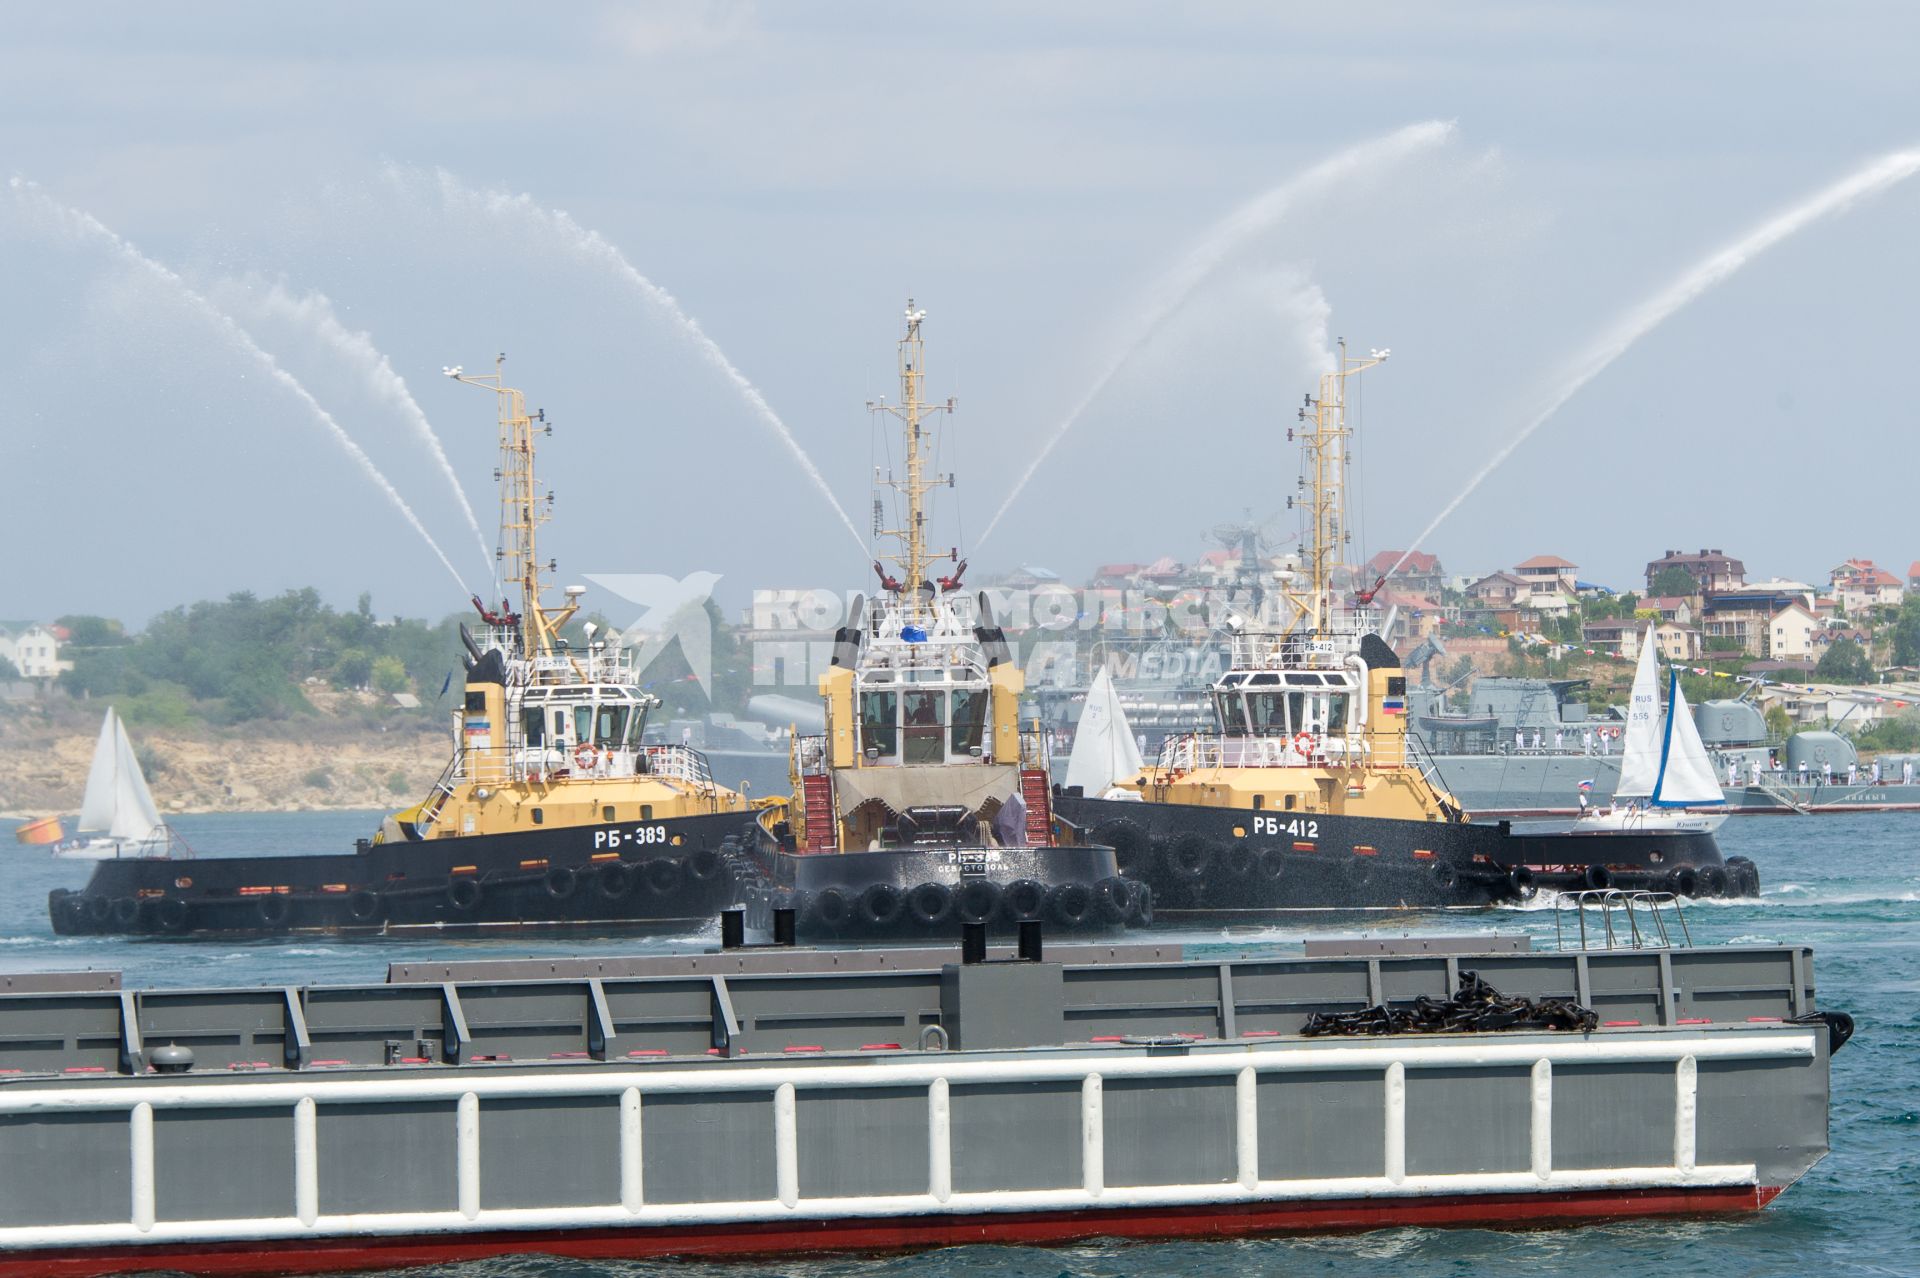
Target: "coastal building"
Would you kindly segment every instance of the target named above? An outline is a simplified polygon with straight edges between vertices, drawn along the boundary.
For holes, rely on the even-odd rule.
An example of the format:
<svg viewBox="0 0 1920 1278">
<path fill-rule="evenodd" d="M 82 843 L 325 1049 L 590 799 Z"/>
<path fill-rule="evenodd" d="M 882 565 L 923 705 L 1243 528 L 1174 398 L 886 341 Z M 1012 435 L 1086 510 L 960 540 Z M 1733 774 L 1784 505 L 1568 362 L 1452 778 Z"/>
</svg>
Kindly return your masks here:
<svg viewBox="0 0 1920 1278">
<path fill-rule="evenodd" d="M 1729 590 L 1709 593 L 1702 604 L 1701 626 L 1708 648 L 1723 651 L 1741 651 L 1755 658 L 1765 657 L 1771 618 L 1782 609 L 1801 600 L 1797 594 L 1774 590 Z"/>
<path fill-rule="evenodd" d="M 1514 574 L 1525 583 L 1530 594 L 1573 596 L 1577 590 L 1577 565 L 1557 556 L 1540 554 L 1515 566 Z"/>
<path fill-rule="evenodd" d="M 1647 591 L 1651 593 L 1660 574 L 1670 568 L 1679 568 L 1693 578 L 1700 593 L 1735 590 L 1745 585 L 1745 568 L 1743 562 L 1726 555 L 1721 549 L 1702 549 L 1695 554 L 1669 549 L 1662 558 L 1648 563 L 1645 572 Z"/>
<path fill-rule="evenodd" d="M 1614 655 L 1626 660 L 1638 660 L 1648 623 L 1644 618 L 1607 619 L 1584 625 L 1582 630 L 1585 647 Z M 1702 654 L 1702 635 L 1697 629 L 1670 621 L 1655 623 L 1653 634 L 1656 651 L 1668 661 L 1696 661 Z"/>
<path fill-rule="evenodd" d="M 1824 628 L 1823 623 L 1807 605 L 1796 599 L 1773 614 L 1768 623 L 1768 638 L 1763 657 L 1775 661 L 1804 661 L 1814 656 L 1814 636 Z"/>
<path fill-rule="evenodd" d="M 1642 600 L 1639 605 L 1640 610 L 1649 610 L 1657 612 L 1661 621 L 1674 623 L 1683 626 L 1690 625 L 1694 619 L 1694 602 L 1690 598 L 1678 596 L 1650 597 Z"/>
<path fill-rule="evenodd" d="M 1367 572 L 1372 580 L 1386 579 L 1387 586 L 1416 595 L 1438 598 L 1447 584 L 1445 574 L 1437 556 L 1421 551 L 1384 550 L 1372 557 L 1367 563 Z"/>
<path fill-rule="evenodd" d="M 24 679 L 52 680 L 65 671 L 73 669 L 73 661 L 61 659 L 60 653 L 66 634 L 60 628 L 38 624 L 31 624 L 12 630 L 0 630 L 0 655 L 10 662 Z"/>
<path fill-rule="evenodd" d="M 1484 609 L 1497 610 L 1514 608 L 1527 592 L 1527 585 L 1520 577 L 1504 572 L 1497 572 L 1477 580 L 1467 587 L 1466 593 L 1475 604 Z"/>
<path fill-rule="evenodd" d="M 1831 570 L 1830 585 L 1837 603 L 1851 616 L 1875 607 L 1898 607 L 1903 600 L 1905 588 L 1900 580 L 1868 559 L 1851 559 Z"/>
</svg>

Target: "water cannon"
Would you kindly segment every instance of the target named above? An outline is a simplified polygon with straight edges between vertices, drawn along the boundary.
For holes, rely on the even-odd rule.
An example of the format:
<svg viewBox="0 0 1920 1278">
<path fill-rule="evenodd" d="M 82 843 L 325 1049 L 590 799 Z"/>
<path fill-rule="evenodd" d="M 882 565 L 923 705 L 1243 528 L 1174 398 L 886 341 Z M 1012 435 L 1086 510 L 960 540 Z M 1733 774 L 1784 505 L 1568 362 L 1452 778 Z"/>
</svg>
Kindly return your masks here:
<svg viewBox="0 0 1920 1278">
<path fill-rule="evenodd" d="M 1369 589 L 1354 592 L 1357 602 L 1364 606 L 1370 606 L 1379 592 L 1386 585 L 1386 576 L 1380 576 Z"/>
<path fill-rule="evenodd" d="M 952 573 L 938 578 L 938 584 L 942 592 L 957 592 L 961 587 L 962 579 L 968 566 L 968 561 L 960 560 Z"/>
<path fill-rule="evenodd" d="M 898 594 L 902 589 L 902 582 L 886 572 L 881 562 L 875 561 L 873 567 L 879 577 L 883 588 L 890 593 Z"/>
</svg>

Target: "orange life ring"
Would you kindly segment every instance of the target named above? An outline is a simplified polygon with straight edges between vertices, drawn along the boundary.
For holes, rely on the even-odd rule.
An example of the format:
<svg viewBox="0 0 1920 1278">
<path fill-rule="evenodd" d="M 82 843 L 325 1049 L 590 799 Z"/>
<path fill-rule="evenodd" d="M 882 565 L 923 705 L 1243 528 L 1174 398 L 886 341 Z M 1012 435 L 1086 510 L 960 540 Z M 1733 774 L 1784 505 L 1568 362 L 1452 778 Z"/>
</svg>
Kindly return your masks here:
<svg viewBox="0 0 1920 1278">
<path fill-rule="evenodd" d="M 1310 758 L 1314 754 L 1317 743 L 1313 735 L 1305 731 L 1301 731 L 1293 739 L 1293 744 L 1297 752 L 1303 756 Z"/>
<path fill-rule="evenodd" d="M 597 753 L 592 743 L 582 742 L 576 748 L 574 755 L 575 766 L 581 770 L 589 770 L 595 765 Z"/>
</svg>

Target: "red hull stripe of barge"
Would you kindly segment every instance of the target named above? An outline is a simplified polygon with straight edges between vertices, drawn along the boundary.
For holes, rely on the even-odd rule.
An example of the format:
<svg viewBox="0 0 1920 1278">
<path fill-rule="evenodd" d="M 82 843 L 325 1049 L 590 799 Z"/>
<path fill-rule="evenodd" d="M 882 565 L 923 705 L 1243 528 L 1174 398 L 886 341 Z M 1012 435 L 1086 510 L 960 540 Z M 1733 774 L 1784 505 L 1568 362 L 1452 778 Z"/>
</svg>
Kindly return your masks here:
<svg viewBox="0 0 1920 1278">
<path fill-rule="evenodd" d="M 0 1255 L 0 1278 L 78 1278 L 161 1271 L 224 1276 L 336 1273 L 463 1262 L 516 1253 L 582 1259 L 623 1259 L 665 1256 L 747 1256 L 818 1252 L 880 1253 L 979 1243 L 1062 1243 L 1105 1237 L 1143 1240 L 1362 1230 L 1406 1226 L 1526 1227 L 1622 1218 L 1719 1214 L 1759 1210 L 1782 1191 L 1776 1187 L 1735 1187 L 1693 1189 L 1579 1192 L 1188 1206 L 1119 1211 L 983 1214 L 751 1223 L 683 1228 L 647 1227 L 293 1240 L 52 1250 Z"/>
</svg>

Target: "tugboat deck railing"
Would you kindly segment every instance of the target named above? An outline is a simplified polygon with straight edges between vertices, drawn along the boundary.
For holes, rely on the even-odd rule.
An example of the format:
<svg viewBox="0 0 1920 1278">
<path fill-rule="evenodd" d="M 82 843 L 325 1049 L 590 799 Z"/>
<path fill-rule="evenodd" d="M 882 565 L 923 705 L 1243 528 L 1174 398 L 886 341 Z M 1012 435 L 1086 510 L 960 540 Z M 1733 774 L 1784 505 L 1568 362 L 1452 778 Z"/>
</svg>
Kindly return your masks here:
<svg viewBox="0 0 1920 1278">
<path fill-rule="evenodd" d="M 1676 896 L 1668 892 L 1605 889 L 1560 893 L 1554 900 L 1556 948 L 1563 950 L 1668 949 L 1692 946 L 1687 920 Z"/>
</svg>

